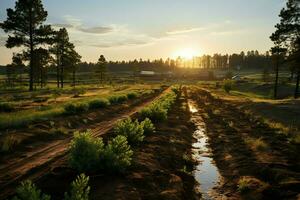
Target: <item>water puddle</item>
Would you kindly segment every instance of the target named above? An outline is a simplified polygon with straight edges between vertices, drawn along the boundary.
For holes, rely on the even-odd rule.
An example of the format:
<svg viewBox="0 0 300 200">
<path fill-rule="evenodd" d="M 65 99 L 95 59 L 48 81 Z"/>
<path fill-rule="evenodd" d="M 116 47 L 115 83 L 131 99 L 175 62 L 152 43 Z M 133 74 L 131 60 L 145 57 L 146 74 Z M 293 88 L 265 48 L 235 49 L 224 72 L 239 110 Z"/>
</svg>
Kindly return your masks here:
<svg viewBox="0 0 300 200">
<path fill-rule="evenodd" d="M 207 146 L 207 137 L 205 134 L 205 125 L 197 109 L 192 102 L 188 102 L 189 108 L 192 114 L 192 120 L 196 126 L 196 130 L 193 135 L 197 141 L 193 144 L 193 157 L 198 163 L 193 173 L 196 180 L 199 184 L 196 188 L 202 195 L 202 199 L 208 200 L 215 199 L 213 196 L 214 190 L 215 185 L 216 187 L 220 179 L 220 175 L 217 168 L 214 163 L 209 150 Z"/>
</svg>

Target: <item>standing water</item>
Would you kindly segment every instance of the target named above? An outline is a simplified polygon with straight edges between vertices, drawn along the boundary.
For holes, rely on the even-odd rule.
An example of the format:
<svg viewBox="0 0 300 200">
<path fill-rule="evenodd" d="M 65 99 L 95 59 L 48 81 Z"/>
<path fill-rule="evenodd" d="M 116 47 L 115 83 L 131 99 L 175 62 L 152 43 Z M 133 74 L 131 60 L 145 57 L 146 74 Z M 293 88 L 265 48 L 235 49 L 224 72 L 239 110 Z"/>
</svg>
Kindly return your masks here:
<svg viewBox="0 0 300 200">
<path fill-rule="evenodd" d="M 196 180 L 199 184 L 196 189 L 198 191 L 202 194 L 202 198 L 206 200 L 215 199 L 212 195 L 213 189 L 218 183 L 220 178 L 220 175 L 217 168 L 213 162 L 213 160 L 210 156 L 209 148 L 208 150 L 207 145 L 207 137 L 205 134 L 205 125 L 197 109 L 192 102 L 188 102 L 189 109 L 192 114 L 192 121 L 196 126 L 196 130 L 193 135 L 197 141 L 193 144 L 193 157 L 198 163 L 193 173 Z"/>
</svg>

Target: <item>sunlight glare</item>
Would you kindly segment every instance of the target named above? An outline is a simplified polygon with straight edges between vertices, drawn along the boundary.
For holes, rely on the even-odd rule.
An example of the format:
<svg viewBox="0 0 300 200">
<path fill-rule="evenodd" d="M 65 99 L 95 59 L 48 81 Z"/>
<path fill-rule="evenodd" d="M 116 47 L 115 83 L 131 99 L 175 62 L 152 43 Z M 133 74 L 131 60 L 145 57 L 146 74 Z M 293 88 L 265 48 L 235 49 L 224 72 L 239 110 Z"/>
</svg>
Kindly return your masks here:
<svg viewBox="0 0 300 200">
<path fill-rule="evenodd" d="M 196 56 L 200 55 L 200 52 L 196 51 L 195 49 L 189 48 L 183 48 L 185 49 L 181 49 L 174 53 L 174 57 L 176 58 L 179 57 L 187 59 L 191 59 Z"/>
</svg>

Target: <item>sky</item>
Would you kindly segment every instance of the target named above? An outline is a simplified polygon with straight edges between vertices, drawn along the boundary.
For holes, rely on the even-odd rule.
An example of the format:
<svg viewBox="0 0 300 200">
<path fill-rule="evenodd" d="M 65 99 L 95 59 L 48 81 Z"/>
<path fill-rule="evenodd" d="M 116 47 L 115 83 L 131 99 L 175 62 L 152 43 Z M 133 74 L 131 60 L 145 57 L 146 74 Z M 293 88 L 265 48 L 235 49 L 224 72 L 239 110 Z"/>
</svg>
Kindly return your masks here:
<svg viewBox="0 0 300 200">
<path fill-rule="evenodd" d="M 242 51 L 255 50 L 262 52 L 269 50 L 272 45 L 269 37 L 275 29 L 274 25 L 280 21 L 278 15 L 286 0 L 168 0 L 46 0 L 42 0 L 44 7 L 48 12 L 47 24 L 52 24 L 54 28 L 66 27 L 69 33 L 70 39 L 75 45 L 78 52 L 82 57 L 82 61 L 95 62 L 102 53 L 109 60 L 153 59 L 182 56 L 186 57 L 217 53 L 238 53 Z M 7 35 L 0 29 L 0 65 L 11 63 L 12 52 L 19 52 L 19 48 L 7 49 L 5 45 Z M 14 8 L 15 0 L 0 0 L 0 21 L 4 21 L 6 17 L 6 8 Z"/>
</svg>

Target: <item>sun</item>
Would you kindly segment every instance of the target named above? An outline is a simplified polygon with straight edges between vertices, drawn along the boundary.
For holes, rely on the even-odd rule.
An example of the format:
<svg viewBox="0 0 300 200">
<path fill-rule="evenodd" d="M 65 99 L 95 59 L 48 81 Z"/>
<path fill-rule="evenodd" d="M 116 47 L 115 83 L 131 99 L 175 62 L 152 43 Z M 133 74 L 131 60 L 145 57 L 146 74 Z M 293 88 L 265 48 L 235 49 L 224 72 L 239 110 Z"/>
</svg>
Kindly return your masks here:
<svg viewBox="0 0 300 200">
<path fill-rule="evenodd" d="M 175 59 L 176 57 L 180 57 L 186 59 L 191 59 L 196 56 L 200 54 L 199 53 L 197 50 L 190 48 L 183 48 L 185 49 L 181 49 L 175 52 L 174 55 Z"/>
</svg>

